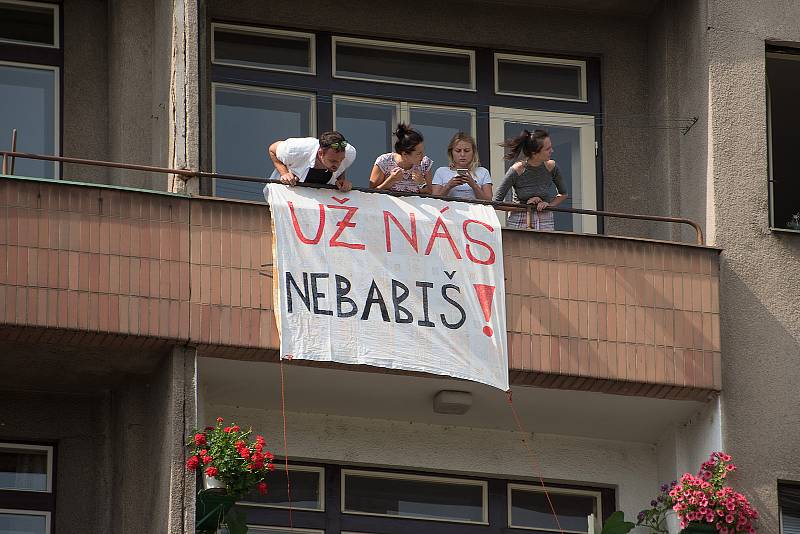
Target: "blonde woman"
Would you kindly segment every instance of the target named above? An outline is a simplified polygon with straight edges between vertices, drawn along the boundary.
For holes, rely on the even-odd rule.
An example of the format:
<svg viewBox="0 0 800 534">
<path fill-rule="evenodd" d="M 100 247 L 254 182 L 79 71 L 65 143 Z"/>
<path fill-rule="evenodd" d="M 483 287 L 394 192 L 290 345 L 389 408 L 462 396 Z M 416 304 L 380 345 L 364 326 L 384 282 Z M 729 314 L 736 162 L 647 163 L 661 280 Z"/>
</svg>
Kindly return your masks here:
<svg viewBox="0 0 800 534">
<path fill-rule="evenodd" d="M 492 183 L 490 173 L 486 168 L 479 166 L 479 161 L 476 142 L 473 137 L 463 132 L 458 132 L 449 143 L 447 150 L 448 158 L 450 163 L 448 167 L 441 167 L 437 169 L 432 180 L 433 194 L 446 197 L 465 199 L 492 200 Z"/>
</svg>

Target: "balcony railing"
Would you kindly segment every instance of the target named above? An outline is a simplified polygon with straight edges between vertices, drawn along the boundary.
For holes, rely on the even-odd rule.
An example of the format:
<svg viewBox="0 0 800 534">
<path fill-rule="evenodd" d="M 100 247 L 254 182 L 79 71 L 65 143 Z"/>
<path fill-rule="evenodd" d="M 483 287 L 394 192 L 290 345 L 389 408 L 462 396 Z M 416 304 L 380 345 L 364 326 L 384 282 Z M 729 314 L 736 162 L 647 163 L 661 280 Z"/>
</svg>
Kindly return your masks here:
<svg viewBox="0 0 800 534">
<path fill-rule="evenodd" d="M 109 343 L 139 347 L 187 343 L 198 346 L 203 355 L 251 359 L 276 359 L 279 343 L 274 314 L 270 272 L 272 241 L 268 209 L 263 205 L 206 197 L 154 193 L 117 187 L 5 176 L 0 182 L 0 325 L 0 336 L 25 336 L 54 341 L 87 344 Z M 720 388 L 721 359 L 719 342 L 718 249 L 703 246 L 596 235 L 522 230 L 503 232 L 510 376 L 513 383 L 673 398 L 703 398 Z M 150 172 L 166 172 L 187 176 L 220 176 L 209 173 L 113 164 Z M 516 205 L 491 203 L 499 209 L 521 209 Z M 71 158 L 53 159 L 71 163 L 84 162 Z"/>
</svg>

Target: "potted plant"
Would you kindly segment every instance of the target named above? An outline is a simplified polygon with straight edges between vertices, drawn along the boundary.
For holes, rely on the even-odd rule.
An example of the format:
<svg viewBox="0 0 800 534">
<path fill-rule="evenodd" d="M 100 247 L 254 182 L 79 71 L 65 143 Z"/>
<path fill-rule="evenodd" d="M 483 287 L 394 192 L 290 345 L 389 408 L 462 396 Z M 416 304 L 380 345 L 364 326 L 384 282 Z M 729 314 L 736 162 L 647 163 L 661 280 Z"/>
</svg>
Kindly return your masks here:
<svg viewBox="0 0 800 534">
<path fill-rule="evenodd" d="M 207 532 L 215 532 L 220 525 L 225 523 L 230 534 L 243 534 L 248 531 L 242 514 L 235 514 L 230 511 L 234 503 L 255 488 L 263 495 L 267 490 L 266 476 L 274 469 L 273 454 L 265 449 L 266 443 L 262 435 L 256 435 L 254 441 L 248 441 L 253 429 L 243 429 L 238 425 L 223 426 L 224 420 L 219 417 L 216 426 L 194 431 L 188 440 L 189 456 L 185 466 L 191 471 L 200 471 L 204 478 L 204 489 L 198 492 L 196 522 L 196 530 Z"/>
<path fill-rule="evenodd" d="M 728 534 L 756 534 L 754 522 L 758 517 L 758 513 L 751 505 L 745 496 L 724 484 L 727 475 L 737 469 L 730 455 L 721 452 L 714 452 L 707 461 L 703 463 L 697 475 L 686 473 L 677 481 L 661 486 L 659 495 L 650 502 L 651 507 L 640 512 L 637 518 L 637 523 L 625 522 L 621 512 L 617 512 L 609 518 L 603 528 L 603 534 L 625 534 L 637 526 L 645 527 L 653 533 L 664 534 L 669 533 L 668 524 L 670 516 L 674 512 L 683 534 L 713 533 Z"/>
</svg>

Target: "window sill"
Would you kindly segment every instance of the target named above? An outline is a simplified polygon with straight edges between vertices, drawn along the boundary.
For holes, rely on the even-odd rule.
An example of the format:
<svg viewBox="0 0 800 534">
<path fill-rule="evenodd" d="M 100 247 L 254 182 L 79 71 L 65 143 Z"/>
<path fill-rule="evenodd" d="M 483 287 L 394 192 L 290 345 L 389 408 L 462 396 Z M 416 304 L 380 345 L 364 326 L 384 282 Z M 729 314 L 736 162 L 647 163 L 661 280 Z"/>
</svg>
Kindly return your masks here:
<svg viewBox="0 0 800 534">
<path fill-rule="evenodd" d="M 800 235 L 800 230 L 797 230 L 785 228 L 770 227 L 770 231 L 773 232 L 779 233 L 794 234 Z"/>
</svg>

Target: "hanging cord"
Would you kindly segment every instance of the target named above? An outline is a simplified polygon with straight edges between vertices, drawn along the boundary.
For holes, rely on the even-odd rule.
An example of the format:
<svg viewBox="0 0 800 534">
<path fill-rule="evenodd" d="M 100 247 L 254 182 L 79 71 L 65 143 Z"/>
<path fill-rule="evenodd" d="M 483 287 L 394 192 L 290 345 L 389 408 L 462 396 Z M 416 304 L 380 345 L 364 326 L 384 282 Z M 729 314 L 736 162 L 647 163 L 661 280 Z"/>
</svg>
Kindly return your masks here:
<svg viewBox="0 0 800 534">
<path fill-rule="evenodd" d="M 293 528 L 292 513 L 291 488 L 288 461 L 289 459 L 287 443 L 286 420 L 285 397 L 285 389 L 284 376 L 283 359 L 279 357 L 280 366 L 281 388 L 281 402 L 283 425 L 284 464 L 287 484 L 288 515 L 289 523 L 289 527 Z"/>
<path fill-rule="evenodd" d="M 549 493 L 546 487 L 543 479 L 541 475 L 541 467 L 536 457 L 532 448 L 529 444 L 527 440 L 523 439 L 522 442 L 534 464 L 534 468 L 549 505 L 552 514 L 555 520 L 558 530 L 562 534 L 564 534 L 564 530 L 561 526 Z M 524 434 L 526 433 L 522 426 L 518 415 L 513 404 L 512 397 L 512 392 L 510 389 L 506 392 L 508 404 L 510 406 L 518 431 Z"/>
</svg>

